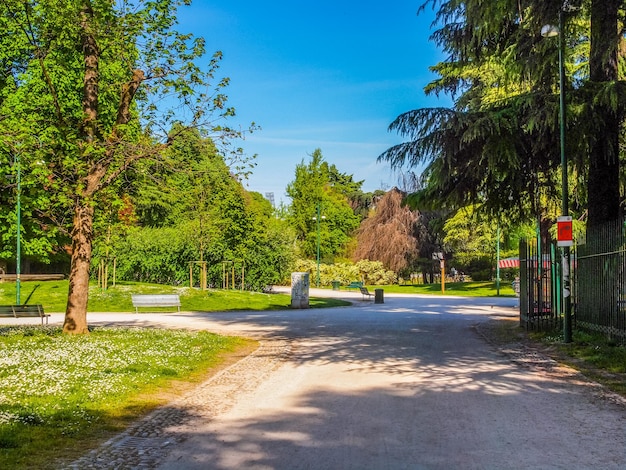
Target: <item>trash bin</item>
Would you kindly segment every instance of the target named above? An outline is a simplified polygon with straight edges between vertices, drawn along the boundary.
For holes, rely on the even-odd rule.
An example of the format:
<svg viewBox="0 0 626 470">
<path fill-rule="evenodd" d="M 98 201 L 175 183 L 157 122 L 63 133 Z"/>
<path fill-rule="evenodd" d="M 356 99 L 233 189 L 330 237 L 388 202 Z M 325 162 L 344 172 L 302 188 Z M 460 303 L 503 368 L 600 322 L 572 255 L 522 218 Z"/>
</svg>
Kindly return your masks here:
<svg viewBox="0 0 626 470">
<path fill-rule="evenodd" d="M 340 281 L 332 281 L 332 290 L 337 291 L 340 289 Z"/>
<path fill-rule="evenodd" d="M 374 299 L 376 304 L 380 304 L 384 303 L 384 290 L 382 289 L 376 289 L 374 290 L 375 294 Z"/>
</svg>

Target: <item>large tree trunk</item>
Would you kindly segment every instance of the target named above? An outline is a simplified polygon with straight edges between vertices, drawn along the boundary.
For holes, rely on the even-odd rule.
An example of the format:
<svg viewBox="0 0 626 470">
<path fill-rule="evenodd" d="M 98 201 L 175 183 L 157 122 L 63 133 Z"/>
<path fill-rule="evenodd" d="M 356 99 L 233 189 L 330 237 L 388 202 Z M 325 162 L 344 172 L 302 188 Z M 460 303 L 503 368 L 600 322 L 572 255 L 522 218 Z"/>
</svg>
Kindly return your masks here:
<svg viewBox="0 0 626 470">
<path fill-rule="evenodd" d="M 134 70 L 130 81 L 123 86 L 115 125 L 110 134 L 108 141 L 104 142 L 98 121 L 99 81 L 100 76 L 99 71 L 100 52 L 94 31 L 98 31 L 91 2 L 83 0 L 80 16 L 81 44 L 84 61 L 83 92 L 82 102 L 83 120 L 79 130 L 81 139 L 85 143 L 84 150 L 94 147 L 105 148 L 104 156 L 99 155 L 99 161 L 94 161 L 87 150 L 83 155 L 85 163 L 88 167 L 88 173 L 80 180 L 78 201 L 74 210 L 72 237 L 71 269 L 69 279 L 69 292 L 63 331 L 67 333 L 76 334 L 88 333 L 87 316 L 90 265 L 92 252 L 94 210 L 91 199 L 99 190 L 106 186 L 125 169 L 128 164 L 142 155 L 130 156 L 113 171 L 109 171 L 116 152 L 116 146 L 120 138 L 119 129 L 131 121 L 131 108 L 134 96 L 145 77 L 141 70 Z"/>
<path fill-rule="evenodd" d="M 609 221 L 618 219 L 620 215 L 619 150 L 620 113 L 608 103 L 604 102 L 597 105 L 596 114 L 600 119 L 596 126 L 602 131 L 591 138 L 588 186 L 588 226 L 597 226 Z M 617 50 L 619 42 L 618 27 L 618 9 L 623 0 L 593 0 L 591 8 L 591 44 L 589 64 L 591 82 L 599 84 L 618 80 L 618 59 Z"/>
<path fill-rule="evenodd" d="M 72 252 L 68 300 L 63 329 L 63 333 L 78 334 L 88 333 L 87 316 L 87 310 L 90 266 L 92 250 L 93 228 L 93 219 L 94 211 L 89 202 L 81 199 L 75 207 L 72 234 Z"/>
<path fill-rule="evenodd" d="M 71 266 L 69 278 L 69 290 L 63 332 L 73 334 L 81 334 L 88 333 L 87 312 L 89 285 L 89 274 L 92 250 L 94 209 L 89 197 L 94 194 L 99 180 L 103 173 L 102 169 L 92 163 L 89 176 L 80 182 L 84 184 L 78 196 L 74 211 L 72 233 L 72 245 Z M 94 13 L 90 1 L 83 1 L 80 17 L 80 25 L 82 30 L 81 43 L 84 60 L 83 93 L 82 105 L 84 117 L 80 131 L 82 139 L 89 145 L 94 145 L 97 135 L 98 105 L 99 60 L 100 54 L 93 31 L 93 17 Z M 85 160 L 89 163 L 90 158 L 85 155 Z"/>
</svg>

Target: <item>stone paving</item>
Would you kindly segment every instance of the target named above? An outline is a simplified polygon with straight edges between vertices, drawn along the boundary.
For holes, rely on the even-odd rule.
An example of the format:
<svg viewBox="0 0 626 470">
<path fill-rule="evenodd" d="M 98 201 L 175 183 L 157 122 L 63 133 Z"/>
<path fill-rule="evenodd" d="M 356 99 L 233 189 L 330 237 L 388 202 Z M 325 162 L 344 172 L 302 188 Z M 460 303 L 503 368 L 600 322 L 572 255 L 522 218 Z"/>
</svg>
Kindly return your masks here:
<svg viewBox="0 0 626 470">
<path fill-rule="evenodd" d="M 262 335 L 259 349 L 227 368 L 178 399 L 156 410 L 104 444 L 64 467 L 71 470 L 86 469 L 102 470 L 109 469 L 155 469 L 169 456 L 179 458 L 171 452 L 193 443 L 192 430 L 200 428 L 200 424 L 209 422 L 232 409 L 238 401 L 250 396 L 286 362 L 295 359 L 299 345 L 295 339 Z M 492 347 L 509 360 L 525 369 L 540 369 L 542 377 L 549 376 L 567 378 L 569 382 L 585 383 L 585 388 L 590 388 L 584 377 L 571 369 L 562 367 L 547 355 L 526 344 L 515 342 L 503 343 L 491 340 L 486 322 L 474 326 L 475 331 L 490 343 Z M 624 400 L 609 393 L 595 383 L 590 390 L 594 397 L 624 405 Z"/>
<path fill-rule="evenodd" d="M 193 424 L 194 420 L 206 421 L 228 410 L 234 403 L 236 397 L 240 397 L 253 390 L 288 357 L 291 351 L 291 341 L 280 339 L 262 340 L 258 349 L 248 356 L 227 368 L 178 399 L 154 411 L 128 429 L 64 468 L 71 470 L 91 469 L 96 470 L 138 469 L 145 470 L 155 468 L 174 446 L 187 438 L 179 430 L 184 425 Z"/>
</svg>

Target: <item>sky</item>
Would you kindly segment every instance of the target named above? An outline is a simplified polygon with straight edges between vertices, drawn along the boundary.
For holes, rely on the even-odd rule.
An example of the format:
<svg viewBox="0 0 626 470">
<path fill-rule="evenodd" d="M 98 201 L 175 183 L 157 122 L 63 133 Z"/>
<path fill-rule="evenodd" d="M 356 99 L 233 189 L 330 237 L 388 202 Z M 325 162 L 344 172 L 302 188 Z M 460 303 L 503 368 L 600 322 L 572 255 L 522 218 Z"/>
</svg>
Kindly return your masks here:
<svg viewBox="0 0 626 470">
<path fill-rule="evenodd" d="M 257 155 L 255 169 L 245 184 L 247 190 L 274 194 L 276 204 L 290 202 L 284 190 L 294 179 L 296 164 L 308 163 L 313 150 L 320 148 L 325 161 L 336 166 L 341 173 L 351 174 L 356 181 L 363 181 L 362 190 L 388 189 L 397 185 L 398 177 L 387 163 L 377 163 L 377 157 L 388 148 L 403 141 L 400 135 L 388 131 L 389 124 L 401 113 L 421 107 L 450 106 L 448 97 L 426 96 L 422 88 L 435 78 L 428 68 L 443 59 L 443 55 L 429 39 L 434 13 L 429 9 L 417 16 L 417 11 L 424 0 L 361 1 L 325 0 L 299 2 L 276 0 L 266 2 L 242 0 L 224 1 L 196 0 L 190 7 L 182 8 L 179 17 L 179 31 L 205 37 L 209 55 L 218 50 L 224 53 L 220 73 L 230 78 L 230 85 L 225 91 L 238 116 L 229 123 L 246 128 L 252 121 L 262 128 L 238 143 L 248 155 Z"/>
</svg>

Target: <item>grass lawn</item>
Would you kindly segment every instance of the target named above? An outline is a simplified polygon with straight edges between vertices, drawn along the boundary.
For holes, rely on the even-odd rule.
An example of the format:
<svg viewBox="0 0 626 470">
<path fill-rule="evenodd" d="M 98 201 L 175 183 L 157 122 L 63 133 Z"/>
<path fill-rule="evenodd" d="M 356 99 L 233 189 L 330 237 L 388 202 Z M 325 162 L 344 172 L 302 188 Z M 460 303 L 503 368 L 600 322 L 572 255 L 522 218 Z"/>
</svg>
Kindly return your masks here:
<svg viewBox="0 0 626 470">
<path fill-rule="evenodd" d="M 131 328 L 94 328 L 89 335 L 74 336 L 62 335 L 60 327 L 0 327 L 0 468 L 15 469 L 44 469 L 61 467 L 60 458 L 81 454 L 124 429 L 130 423 L 199 383 L 224 366 L 246 355 L 258 346 L 253 340 L 215 335 L 210 332 Z"/>
<path fill-rule="evenodd" d="M 289 295 L 211 289 L 204 291 L 197 289 L 152 284 L 120 282 L 104 291 L 94 284 L 90 286 L 88 312 L 135 312 L 131 299 L 131 294 L 180 294 L 181 310 L 194 311 L 272 310 L 290 308 L 291 299 Z M 46 313 L 65 312 L 68 289 L 68 280 L 62 281 L 30 281 L 21 283 L 21 303 L 42 304 Z M 8 305 L 16 302 L 15 283 L 0 283 L 0 304 Z M 336 299 L 310 298 L 310 307 L 321 308 L 349 305 L 349 302 Z M 173 308 L 150 308 L 150 311 L 164 311 L 171 312 Z"/>
<path fill-rule="evenodd" d="M 131 328 L 93 328 L 90 335 L 74 337 L 62 335 L 59 327 L 0 327 L 0 468 L 23 469 L 50 469 L 62 467 L 65 456 L 82 454 L 118 433 L 135 420 L 183 393 L 229 364 L 247 355 L 257 347 L 257 342 L 240 338 L 219 336 L 208 332 Z M 510 342 L 529 341 L 559 361 L 577 368 L 589 377 L 626 396 L 626 348 L 607 341 L 603 336 L 574 332 L 574 343 L 565 345 L 558 334 L 528 334 L 515 319 L 494 322 L 489 335 L 493 343 L 506 345 Z M 89 311 L 133 311 L 130 293 L 179 293 L 184 310 L 209 311 L 287 309 L 290 303 L 290 295 L 269 294 L 216 290 L 203 291 L 165 286 L 128 283 L 120 283 L 104 292 L 94 286 L 90 293 Z M 65 309 L 68 281 L 22 282 L 22 302 L 42 303 L 47 312 L 61 312 Z M 475 296 L 496 296 L 495 284 L 490 282 L 446 283 L 446 295 Z M 441 294 L 441 285 L 367 286 L 371 291 L 379 287 L 390 293 Z M 0 303 L 11 304 L 15 302 L 15 283 L 2 283 L 0 287 Z M 348 304 L 336 299 L 311 299 L 311 306 L 324 307 Z M 514 296 L 513 291 L 508 283 L 501 283 L 500 296 Z"/>
<path fill-rule="evenodd" d="M 7 326 L 0 329 L 0 469 L 60 468 L 60 458 L 86 451 L 124 429 L 127 425 L 199 383 L 229 363 L 243 357 L 257 347 L 257 343 L 246 339 L 220 336 L 206 332 L 129 328 L 94 328 L 89 335 L 75 337 L 62 334 L 60 327 L 31 327 Z M 176 293 L 181 296 L 181 310 L 204 311 L 264 310 L 290 309 L 291 295 L 218 290 L 203 291 L 189 288 L 124 282 L 103 291 L 94 284 L 90 288 L 88 312 L 135 312 L 131 300 L 131 293 Z M 68 281 L 21 282 L 21 303 L 42 304 L 46 312 L 64 312 L 67 299 Z M 0 304 L 15 304 L 15 283 L 0 283 Z M 346 306 L 351 303 L 337 299 L 310 298 L 310 307 Z M 172 308 L 149 308 L 151 312 L 160 310 L 171 312 Z"/>
<path fill-rule="evenodd" d="M 374 286 L 367 286 L 370 291 L 376 288 L 383 288 L 386 293 L 426 294 L 439 295 L 464 296 L 475 296 L 486 297 L 497 296 L 497 290 L 496 283 L 492 281 L 486 282 L 451 282 L 445 284 L 445 294 L 442 293 L 441 284 L 418 284 L 396 285 Z M 500 296 L 505 297 L 514 297 L 515 295 L 511 284 L 505 281 L 501 281 L 500 286 Z"/>
</svg>

